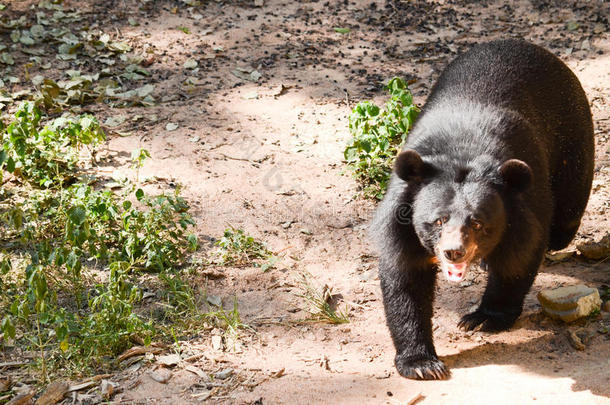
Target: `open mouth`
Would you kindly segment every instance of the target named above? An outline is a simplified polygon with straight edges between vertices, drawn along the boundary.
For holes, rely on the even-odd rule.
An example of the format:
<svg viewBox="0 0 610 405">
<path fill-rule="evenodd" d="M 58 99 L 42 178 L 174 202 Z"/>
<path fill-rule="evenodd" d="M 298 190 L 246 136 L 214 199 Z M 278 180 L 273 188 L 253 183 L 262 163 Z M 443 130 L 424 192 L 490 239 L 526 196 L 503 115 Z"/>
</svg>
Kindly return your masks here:
<svg viewBox="0 0 610 405">
<path fill-rule="evenodd" d="M 463 281 L 466 275 L 469 266 L 469 262 L 451 263 L 441 260 L 440 265 L 442 271 L 447 280 L 454 282 L 459 282 Z"/>
</svg>

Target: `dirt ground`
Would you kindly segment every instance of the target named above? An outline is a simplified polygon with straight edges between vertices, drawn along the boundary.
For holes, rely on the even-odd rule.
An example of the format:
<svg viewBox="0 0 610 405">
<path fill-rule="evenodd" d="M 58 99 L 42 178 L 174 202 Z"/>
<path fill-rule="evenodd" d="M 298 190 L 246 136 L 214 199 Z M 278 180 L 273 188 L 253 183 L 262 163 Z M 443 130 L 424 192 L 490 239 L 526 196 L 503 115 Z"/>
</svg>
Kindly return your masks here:
<svg viewBox="0 0 610 405">
<path fill-rule="evenodd" d="M 151 377 L 159 365 L 154 360 L 120 371 L 114 379 L 121 387 L 113 403 L 346 404 L 432 404 L 492 403 L 497 404 L 610 404 L 610 335 L 595 332 L 603 324 L 610 325 L 610 314 L 603 311 L 600 319 L 568 326 L 543 317 L 536 296 L 541 289 L 581 283 L 596 287 L 610 284 L 610 262 L 573 259 L 545 263 L 526 301 L 523 314 L 512 330 L 497 334 L 459 331 L 456 322 L 477 303 L 485 286 L 485 274 L 475 272 L 459 286 L 438 282 L 433 332 L 438 353 L 453 371 L 450 381 L 422 382 L 400 378 L 393 366 L 394 351 L 384 319 L 376 260 L 365 229 L 377 203 L 359 198 L 357 185 L 347 170 L 342 153 L 349 136 L 346 119 L 356 102 L 371 99 L 381 104 L 387 96 L 383 86 L 394 75 L 411 80 L 416 102 L 421 106 L 443 66 L 474 44 L 496 38 L 521 37 L 550 49 L 574 70 L 589 97 L 595 124 L 596 164 L 593 193 L 576 242 L 598 240 L 610 230 L 610 67 L 609 2 L 601 0 L 582 1 L 520 0 L 516 2 L 451 0 L 423 1 L 203 1 L 193 8 L 180 1 L 87 1 L 64 1 L 64 7 L 80 7 L 92 21 L 127 40 L 137 52 L 153 55 L 149 68 L 158 105 L 114 110 L 97 103 L 89 107 L 101 120 L 121 113 L 129 118 L 119 127 L 110 129 L 109 150 L 118 151 L 118 164 L 108 170 L 127 170 L 129 152 L 139 146 L 152 152 L 140 176 L 158 176 L 160 187 L 179 182 L 197 220 L 197 230 L 207 249 L 229 224 L 265 242 L 281 258 L 275 269 L 263 273 L 260 268 L 201 268 L 201 286 L 231 309 L 236 296 L 242 321 L 249 326 L 237 347 L 214 348 L 210 336 L 195 333 L 192 340 L 181 342 L 184 357 L 195 356 L 173 367 L 171 379 L 163 385 Z M 350 324 L 293 323 L 308 316 L 296 282 L 302 271 L 309 272 L 315 285 L 328 285 L 349 308 Z M 567 333 L 583 329 L 594 334 L 583 352 L 571 347 Z M 200 377 L 196 370 L 233 370 L 227 379 Z M 199 62 L 196 69 L 183 67 L 188 58 Z M 177 124 L 177 130 L 167 131 L 167 123 Z M 111 135 L 116 131 L 132 133 L 128 136 Z M 335 27 L 350 29 L 349 33 L 336 32 Z"/>
</svg>

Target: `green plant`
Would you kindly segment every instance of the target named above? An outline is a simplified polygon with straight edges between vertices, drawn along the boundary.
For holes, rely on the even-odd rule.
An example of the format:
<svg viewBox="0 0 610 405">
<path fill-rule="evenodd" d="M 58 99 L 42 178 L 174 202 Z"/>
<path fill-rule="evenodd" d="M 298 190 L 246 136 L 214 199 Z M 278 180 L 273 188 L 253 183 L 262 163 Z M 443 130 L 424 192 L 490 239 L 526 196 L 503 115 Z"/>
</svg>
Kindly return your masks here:
<svg viewBox="0 0 610 405">
<path fill-rule="evenodd" d="M 381 199 L 385 193 L 391 172 L 394 158 L 406 140 L 408 132 L 412 127 L 420 111 L 418 107 L 413 104 L 413 97 L 406 84 L 402 79 L 396 77 L 391 79 L 386 87 L 391 97 L 383 109 L 368 101 L 358 103 L 349 117 L 349 130 L 352 137 L 344 151 L 344 157 L 360 185 L 365 196 Z"/>
<path fill-rule="evenodd" d="M 173 193 L 152 196 L 128 183 L 122 196 L 79 181 L 78 170 L 82 163 L 80 150 L 84 146 L 95 148 L 105 137 L 92 117 L 73 118 L 64 116 L 42 127 L 43 115 L 34 105 L 26 103 L 20 107 L 10 125 L 1 127 L 2 144 L 0 169 L 11 173 L 22 181 L 2 188 L 0 196 L 0 244 L 4 250 L 0 254 L 0 286 L 4 289 L 0 301 L 0 328 L 6 340 L 13 339 L 16 345 L 39 352 L 39 365 L 44 381 L 49 379 L 49 367 L 75 367 L 79 370 L 106 370 L 112 367 L 111 358 L 132 345 L 134 341 L 148 343 L 154 338 L 167 336 L 167 327 L 155 325 L 142 314 L 142 271 L 159 275 L 175 273 L 182 267 L 189 252 L 197 250 L 197 237 L 188 231 L 195 224 L 188 212 L 189 207 L 177 188 Z M 214 316 L 198 311 L 192 291 L 174 280 L 167 285 L 173 285 L 174 301 L 182 306 L 180 311 L 172 312 L 170 322 L 185 326 L 179 316 L 183 314 L 207 321 L 215 320 Z M 138 166 L 148 154 L 140 150 L 135 155 Z"/>
<path fill-rule="evenodd" d="M 189 227 L 194 225 L 194 221 L 188 213 L 188 206 L 183 198 L 179 194 L 179 188 L 177 188 L 173 196 L 165 194 L 153 197 L 146 196 L 141 189 L 136 190 L 135 195 L 139 202 L 148 209 L 142 210 L 135 207 L 128 201 L 123 202 L 122 225 L 117 234 L 118 244 L 121 248 L 120 257 L 129 261 L 132 266 L 137 266 L 151 270 L 160 271 L 182 265 L 184 254 L 187 250 L 194 251 L 197 247 L 197 240 L 195 235 L 185 233 Z"/>
<path fill-rule="evenodd" d="M 173 270 L 160 273 L 159 278 L 165 284 L 164 297 L 170 308 L 175 314 L 177 319 L 185 319 L 192 320 L 199 317 L 202 314 L 199 308 L 200 306 L 195 297 L 195 294 L 188 282 L 184 280 L 178 272 Z"/>
<path fill-rule="evenodd" d="M 233 308 L 231 311 L 227 311 L 223 308 L 219 308 L 215 311 L 208 313 L 208 317 L 210 317 L 214 319 L 220 328 L 224 330 L 225 335 L 235 338 L 238 336 L 238 331 L 241 329 L 245 329 L 249 327 L 246 324 L 242 323 L 239 313 L 237 300 L 235 297 L 233 304 Z"/>
<path fill-rule="evenodd" d="M 183 330 L 187 330 L 190 334 L 195 330 L 203 328 L 208 329 L 215 327 L 223 330 L 225 335 L 234 339 L 238 337 L 239 330 L 250 328 L 241 321 L 238 309 L 237 298 L 234 301 L 232 310 L 228 311 L 221 306 L 205 311 L 202 309 L 205 305 L 196 298 L 194 290 L 178 271 L 162 272 L 159 277 L 165 284 L 164 296 L 168 309 L 165 313 Z M 172 335 L 177 342 L 174 332 L 172 330 Z"/>
<path fill-rule="evenodd" d="M 224 265 L 245 266 L 253 263 L 260 264 L 255 262 L 260 259 L 268 260 L 267 265 L 263 270 L 266 270 L 275 263 L 273 260 L 273 255 L 263 243 L 257 241 L 251 236 L 246 235 L 243 230 L 230 227 L 225 229 L 223 237 L 215 243 L 219 247 L 217 253 L 219 263 Z"/>
<path fill-rule="evenodd" d="M 342 311 L 337 312 L 332 293 L 331 288 L 325 285 L 322 289 L 313 285 L 312 280 L 312 275 L 306 272 L 302 272 L 301 277 L 298 283 L 300 287 L 301 291 L 298 296 L 304 299 L 309 305 L 309 311 L 312 315 L 312 319 L 318 321 L 327 322 L 333 324 L 341 324 L 349 322 L 348 308 L 347 307 Z"/>
<path fill-rule="evenodd" d="M 89 311 L 86 317 L 82 320 L 81 331 L 78 341 L 78 346 L 73 346 L 84 358 L 95 357 L 120 353 L 130 347 L 130 341 L 135 336 L 140 337 L 146 344 L 150 343 L 154 330 L 151 322 L 145 322 L 134 311 L 134 305 L 141 300 L 142 294 L 138 287 L 129 282 L 128 277 L 129 264 L 124 262 L 113 262 L 110 266 L 110 275 L 108 281 L 96 286 L 89 301 Z"/>
<path fill-rule="evenodd" d="M 132 151 L 131 155 L 132 167 L 136 169 L 136 177 L 135 182 L 139 184 L 139 172 L 141 167 L 143 167 L 144 161 L 151 156 L 148 150 L 141 148 L 139 148 L 133 151 Z"/>
<path fill-rule="evenodd" d="M 28 102 L 24 102 L 20 106 L 14 116 L 15 120 L 5 127 L 0 122 L 0 129 L 2 133 L 2 148 L 0 152 L 0 180 L 2 169 L 39 186 L 47 188 L 61 186 L 65 181 L 73 178 L 80 156 L 81 149 L 85 146 L 95 147 L 105 139 L 105 135 L 101 130 L 97 121 L 91 115 L 85 115 L 75 118 L 64 116 L 56 119 L 47 125 L 41 128 L 40 124 L 42 116 L 41 112 L 35 104 Z"/>
</svg>

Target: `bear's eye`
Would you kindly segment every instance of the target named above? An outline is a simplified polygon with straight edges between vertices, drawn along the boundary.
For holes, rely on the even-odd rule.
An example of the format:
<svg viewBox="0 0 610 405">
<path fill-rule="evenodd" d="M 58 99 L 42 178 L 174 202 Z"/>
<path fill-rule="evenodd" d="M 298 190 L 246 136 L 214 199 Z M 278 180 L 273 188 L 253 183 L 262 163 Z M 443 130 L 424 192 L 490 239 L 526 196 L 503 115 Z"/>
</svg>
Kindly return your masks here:
<svg viewBox="0 0 610 405">
<path fill-rule="evenodd" d="M 434 222 L 436 226 L 440 226 L 448 221 L 448 216 L 441 216 L 443 217 L 439 218 Z"/>
<path fill-rule="evenodd" d="M 471 227 L 475 230 L 481 230 L 483 227 L 482 223 L 480 221 L 476 220 L 471 220 Z"/>
</svg>

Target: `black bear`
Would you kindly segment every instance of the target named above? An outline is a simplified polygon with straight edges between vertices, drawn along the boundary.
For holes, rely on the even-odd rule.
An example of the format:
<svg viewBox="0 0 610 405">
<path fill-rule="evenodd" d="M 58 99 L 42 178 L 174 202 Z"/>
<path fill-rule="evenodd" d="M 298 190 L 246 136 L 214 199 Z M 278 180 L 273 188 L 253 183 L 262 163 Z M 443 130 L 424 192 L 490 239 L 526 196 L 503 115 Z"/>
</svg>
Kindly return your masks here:
<svg viewBox="0 0 610 405">
<path fill-rule="evenodd" d="M 510 329 L 521 313 L 524 299 L 533 282 L 546 250 L 565 248 L 577 231 L 590 194 L 594 164 L 593 124 L 586 96 L 577 78 L 557 57 L 540 47 L 520 40 L 500 40 L 476 46 L 450 63 L 436 82 L 402 151 L 397 157 L 387 194 L 377 210 L 371 229 L 380 249 L 379 273 L 387 322 L 396 350 L 395 364 L 401 376 L 418 379 L 443 379 L 449 377 L 449 369 L 438 359 L 433 342 L 431 322 L 436 275 L 438 267 L 449 281 L 462 281 L 471 265 L 478 264 L 489 273 L 487 285 L 478 310 L 462 317 L 459 326 L 469 331 L 479 326 L 487 332 Z"/>
</svg>

